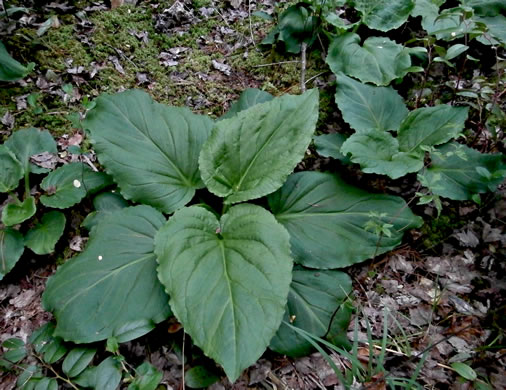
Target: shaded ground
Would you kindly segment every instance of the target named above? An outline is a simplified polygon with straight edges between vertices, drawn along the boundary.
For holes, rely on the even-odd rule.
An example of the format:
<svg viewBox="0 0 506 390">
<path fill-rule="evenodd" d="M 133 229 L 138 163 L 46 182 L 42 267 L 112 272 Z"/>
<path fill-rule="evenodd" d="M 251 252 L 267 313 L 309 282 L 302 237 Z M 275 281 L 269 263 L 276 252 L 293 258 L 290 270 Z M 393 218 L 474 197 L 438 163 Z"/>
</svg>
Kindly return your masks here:
<svg viewBox="0 0 506 390">
<path fill-rule="evenodd" d="M 271 27 L 271 23 L 250 14 L 256 10 L 275 13 L 274 1 L 145 1 L 111 10 L 110 5 L 100 1 L 54 2 L 46 5 L 36 2 L 30 11 L 0 20 L 1 39 L 13 55 L 23 63 L 36 62 L 36 71 L 23 81 L 2 85 L 0 92 L 0 136 L 5 139 L 14 129 L 30 126 L 49 129 L 59 139 L 60 159 L 69 159 L 66 149 L 69 145 L 88 146 L 74 120 L 85 111 L 84 105 L 102 92 L 115 92 L 130 88 L 146 88 L 158 101 L 179 106 L 188 105 L 193 111 L 221 116 L 241 91 L 249 87 L 258 87 L 276 95 L 300 92 L 298 57 L 278 55 L 274 50 L 260 51 L 257 44 Z M 428 355 L 417 381 L 429 388 L 473 388 L 471 383 L 460 379 L 450 367 L 452 362 L 464 361 L 475 369 L 483 381 L 498 389 L 506 388 L 505 304 L 506 190 L 504 186 L 496 194 L 487 194 L 481 207 L 469 202 L 446 202 L 440 218 L 432 206 L 413 206 L 414 212 L 425 219 L 424 227 L 407 235 L 403 247 L 347 270 L 353 277 L 357 328 L 350 324 L 349 337 L 360 340 L 358 354 L 366 366 L 369 359 L 367 329 L 369 325 L 375 341 L 382 339 L 385 317 L 388 322 L 386 367 L 393 376 L 411 376 L 423 353 Z M 75 254 L 86 237 L 78 226 L 92 206 L 83 202 L 83 209 L 70 215 L 71 225 L 54 256 L 36 256 L 28 252 L 0 285 L 0 342 L 12 337 L 27 339 L 33 330 L 52 318 L 39 305 L 46 280 L 58 265 Z M 268 352 L 232 386 L 225 379 L 210 388 L 294 389 L 340 388 L 335 375 L 320 354 L 294 360 Z M 147 360 L 163 371 L 166 388 L 181 389 L 181 348 L 183 337 L 176 324 L 163 323 L 152 334 L 121 346 L 121 352 L 132 366 Z M 333 77 L 324 63 L 322 50 L 318 47 L 310 51 L 306 79 L 321 90 L 321 110 L 318 132 L 348 131 L 333 101 Z M 354 169 L 320 157 L 311 149 L 302 165 L 305 169 L 340 170 L 355 184 L 374 192 L 385 192 L 403 196 L 408 201 L 414 197 L 416 177 L 408 177 L 394 182 L 374 175 L 363 176 Z M 356 388 L 385 389 L 384 378 L 371 373 L 371 378 Z M 15 375 L 5 372 L 0 378 L 0 389 L 14 388 Z M 477 146 L 483 150 L 490 148 L 485 136 L 477 132 Z M 350 362 L 336 355 L 334 359 L 340 368 L 350 368 Z M 415 104 L 411 91 L 401 91 L 409 100 L 408 104 Z M 435 95 L 442 96 L 446 92 L 435 83 Z M 200 361 L 196 351 L 197 361 L 187 361 L 186 369 Z M 48 19 L 50 25 L 46 31 L 40 30 Z M 435 68 L 434 80 L 441 76 Z"/>
</svg>

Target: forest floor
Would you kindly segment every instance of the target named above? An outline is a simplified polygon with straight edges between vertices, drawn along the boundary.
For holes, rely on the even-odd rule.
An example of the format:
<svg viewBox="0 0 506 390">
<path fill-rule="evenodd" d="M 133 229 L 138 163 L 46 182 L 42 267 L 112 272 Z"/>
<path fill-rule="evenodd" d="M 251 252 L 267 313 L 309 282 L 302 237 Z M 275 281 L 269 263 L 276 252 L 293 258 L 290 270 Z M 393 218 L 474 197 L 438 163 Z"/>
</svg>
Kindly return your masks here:
<svg viewBox="0 0 506 390">
<path fill-rule="evenodd" d="M 35 70 L 21 82 L 0 84 L 0 137 L 4 140 L 16 129 L 27 127 L 47 128 L 58 141 L 61 160 L 69 159 L 66 149 L 71 145 L 88 146 L 88 141 L 74 123 L 86 111 L 83 104 L 105 92 L 111 93 L 133 88 L 146 89 L 157 101 L 220 117 L 245 88 L 256 87 L 276 95 L 300 92 L 300 57 L 259 47 L 259 43 L 274 24 L 251 14 L 259 9 L 270 15 L 278 11 L 274 1 L 230 0 L 141 1 L 112 9 L 105 1 L 3 1 L 4 6 L 31 6 L 27 12 L 0 19 L 0 37 L 10 53 L 22 63 L 35 62 Z M 506 230 L 506 188 L 503 184 L 496 193 L 484 195 L 482 203 L 444 201 L 442 214 L 437 218 L 434 206 L 411 204 L 414 212 L 424 218 L 424 226 L 405 235 L 403 246 L 346 270 L 352 276 L 355 311 L 347 337 L 359 340 L 358 356 L 367 367 L 369 360 L 369 342 L 379 351 L 387 320 L 385 367 L 391 376 L 411 376 L 423 355 L 426 359 L 416 381 L 424 387 L 437 389 L 506 388 L 506 347 L 504 335 L 506 324 Z M 47 279 L 60 264 L 80 251 L 87 237 L 78 226 L 92 207 L 89 202 L 70 216 L 71 226 L 65 242 L 60 242 L 56 254 L 48 256 L 25 254 L 13 271 L 0 282 L 0 342 L 13 337 L 27 339 L 33 331 L 53 317 L 41 308 L 41 296 Z M 224 377 L 210 389 L 308 389 L 341 388 L 334 373 L 319 352 L 296 360 L 268 352 L 232 386 Z M 152 334 L 121 345 L 120 350 L 131 365 L 148 360 L 164 373 L 162 384 L 168 389 L 182 389 L 181 345 L 183 338 L 182 331 L 166 334 L 175 324 L 162 323 Z M 308 53 L 306 80 L 321 91 L 321 111 L 317 129 L 319 134 L 349 131 L 334 103 L 334 77 L 326 65 L 324 50 L 316 44 Z M 410 176 L 394 181 L 379 176 L 361 174 L 354 168 L 320 156 L 311 148 L 299 168 L 329 171 L 340 170 L 349 181 L 369 191 L 399 195 L 409 202 L 414 196 L 416 178 Z M 473 382 L 461 378 L 450 366 L 455 362 L 464 362 L 475 370 L 480 380 Z M 383 375 L 372 375 L 366 383 L 357 384 L 356 388 L 385 389 Z M 16 373 L 5 372 L 0 375 L 0 389 L 15 388 Z M 333 359 L 343 370 L 351 365 L 344 357 L 334 354 Z M 400 91 L 408 100 L 410 91 Z"/>
</svg>

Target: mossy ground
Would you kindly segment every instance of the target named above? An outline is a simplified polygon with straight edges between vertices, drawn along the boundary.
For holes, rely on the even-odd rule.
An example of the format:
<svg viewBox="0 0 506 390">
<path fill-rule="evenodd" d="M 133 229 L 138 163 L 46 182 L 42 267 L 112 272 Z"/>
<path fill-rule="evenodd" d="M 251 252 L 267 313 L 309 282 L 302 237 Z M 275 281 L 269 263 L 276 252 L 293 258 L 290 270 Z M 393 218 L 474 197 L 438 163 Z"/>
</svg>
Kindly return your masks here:
<svg viewBox="0 0 506 390">
<path fill-rule="evenodd" d="M 183 33 L 170 34 L 155 31 L 155 15 L 171 5 L 171 1 L 163 1 L 155 8 L 143 3 L 137 7 L 125 6 L 112 10 L 95 12 L 86 20 L 73 15 L 59 17 L 60 27 L 50 29 L 41 37 L 37 37 L 35 28 L 23 28 L 6 40 L 7 47 L 18 49 L 16 57 L 21 61 L 35 61 L 37 74 L 44 76 L 49 72 L 59 76 L 62 84 L 71 84 L 79 89 L 81 95 L 92 99 L 102 93 L 114 93 L 120 90 L 134 88 L 145 88 L 159 102 L 182 107 L 193 101 L 205 102 L 192 110 L 218 117 L 223 114 L 234 99 L 247 87 L 258 87 L 276 95 L 284 93 L 298 93 L 300 89 L 300 65 L 298 56 L 278 54 L 276 51 L 249 45 L 227 54 L 222 45 L 212 42 L 213 37 L 224 23 L 219 13 L 206 19 L 201 18 Z M 54 85 L 49 93 L 36 86 L 36 75 L 32 74 L 26 85 L 7 84 L 0 90 L 0 116 L 8 111 L 16 117 L 16 128 L 31 127 L 48 128 L 56 137 L 72 131 L 72 122 L 66 117 L 70 114 L 84 110 L 79 101 L 67 103 L 54 91 L 60 88 Z M 239 38 L 246 40 L 251 39 L 250 19 L 239 19 L 226 27 L 236 31 L 231 35 L 222 37 L 224 44 L 233 44 Z M 185 47 L 189 48 L 180 59 L 177 66 L 167 68 L 160 63 L 159 54 L 174 47 Z M 16 110 L 16 98 L 33 93 L 41 93 L 39 100 L 43 113 L 36 113 L 31 108 Z M 307 80 L 317 75 L 325 68 L 319 50 L 312 50 L 308 59 Z M 251 22 L 255 25 L 254 38 L 257 43 L 273 24 L 253 16 Z M 320 122 L 324 121 L 328 112 L 334 111 L 332 95 L 323 93 Z M 231 65 L 231 73 L 228 77 L 212 67 L 212 59 Z M 85 69 L 81 80 L 70 75 L 67 70 L 81 66 Z M 194 0 L 193 5 L 195 10 L 210 5 L 208 0 Z M 117 57 L 124 70 L 123 74 L 116 69 L 111 61 L 111 57 Z M 145 74 L 150 82 L 140 85 L 135 76 L 140 73 Z M 134 35 L 146 31 L 149 40 L 145 43 Z M 102 67 L 92 79 L 89 74 L 96 66 Z M 202 36 L 212 41 L 205 44 L 198 42 Z M 183 80 L 177 78 L 172 75 L 183 75 Z M 207 75 L 204 82 L 201 75 Z"/>
</svg>

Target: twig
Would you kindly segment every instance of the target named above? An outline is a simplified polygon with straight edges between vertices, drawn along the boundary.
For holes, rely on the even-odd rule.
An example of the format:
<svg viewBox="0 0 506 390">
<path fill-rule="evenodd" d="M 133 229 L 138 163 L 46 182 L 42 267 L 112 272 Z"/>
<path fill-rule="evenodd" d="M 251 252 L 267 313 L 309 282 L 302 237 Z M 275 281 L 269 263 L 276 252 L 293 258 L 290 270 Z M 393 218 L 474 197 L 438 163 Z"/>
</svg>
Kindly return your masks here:
<svg viewBox="0 0 506 390">
<path fill-rule="evenodd" d="M 284 64 L 293 63 L 300 63 L 300 61 L 298 60 L 292 60 L 288 61 L 284 61 L 272 63 L 264 64 L 257 65 L 253 66 L 254 68 L 261 67 L 271 66 Z"/>
<path fill-rule="evenodd" d="M 255 48 L 256 50 L 257 48 L 254 37 L 253 32 L 251 16 L 251 9 L 250 0 L 248 0 L 248 6 L 249 24 L 249 28 L 251 40 Z"/>
<path fill-rule="evenodd" d="M 229 24 L 227 20 L 225 18 L 219 11 L 217 7 L 213 7 L 213 8 L 220 16 L 223 20 L 228 27 L 229 25 Z"/>
<path fill-rule="evenodd" d="M 89 158 L 89 157 L 84 154 L 80 156 L 90 167 L 94 172 L 98 172 L 99 171 L 93 164 Z"/>
<path fill-rule="evenodd" d="M 126 60 L 132 64 L 135 68 L 139 69 L 139 66 L 134 62 L 127 56 L 125 54 L 123 51 L 117 48 L 116 48 L 109 44 L 105 43 L 105 45 L 113 49 L 116 53 L 118 55 Z"/>
<path fill-rule="evenodd" d="M 408 357 L 408 355 L 400 351 L 397 351 L 389 348 L 385 348 L 385 351 L 399 356 Z M 453 370 L 452 368 L 446 365 L 440 363 L 436 363 L 437 366 L 447 369 Z M 382 349 L 382 347 L 378 345 L 372 344 L 372 347 L 376 349 L 381 351 Z M 367 346 L 371 346 L 371 344 L 367 342 L 361 342 Z"/>
<path fill-rule="evenodd" d="M 301 45 L 301 70 L 300 83 L 301 91 L 303 94 L 306 90 L 305 82 L 306 72 L 306 55 L 307 45 L 304 41 Z"/>
<path fill-rule="evenodd" d="M 305 84 L 307 84 L 311 81 L 324 74 L 328 72 L 326 71 L 322 72 L 321 72 L 312 77 L 305 81 Z"/>
</svg>

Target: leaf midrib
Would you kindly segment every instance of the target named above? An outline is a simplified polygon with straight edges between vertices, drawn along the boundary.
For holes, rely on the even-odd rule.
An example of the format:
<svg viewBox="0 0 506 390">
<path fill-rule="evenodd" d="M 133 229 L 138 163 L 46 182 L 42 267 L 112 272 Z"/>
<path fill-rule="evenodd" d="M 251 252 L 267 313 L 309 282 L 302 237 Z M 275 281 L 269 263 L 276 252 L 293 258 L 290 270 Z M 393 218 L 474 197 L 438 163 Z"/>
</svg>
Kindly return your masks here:
<svg viewBox="0 0 506 390">
<path fill-rule="evenodd" d="M 278 130 L 279 130 L 282 125 L 282 122 L 279 122 L 275 129 L 272 132 L 270 136 L 266 139 L 261 147 L 250 161 L 246 169 L 240 179 L 238 184 L 237 185 L 237 189 L 234 189 L 234 193 L 231 195 L 234 195 L 241 191 L 240 190 L 240 189 L 244 180 L 248 175 L 250 170 L 255 163 L 259 156 L 267 146 L 275 135 L 277 135 Z M 266 117 L 267 118 L 269 113 L 266 113 L 268 114 L 264 117 L 264 122 Z"/>
<path fill-rule="evenodd" d="M 220 248 L 222 258 L 223 266 L 224 277 L 225 277 L 228 290 L 231 309 L 232 322 L 234 325 L 232 338 L 233 348 L 233 359 L 235 363 L 237 354 L 237 348 L 236 325 L 236 316 L 235 309 L 234 298 L 231 285 L 232 281 L 229 276 L 228 272 L 227 261 L 225 251 L 225 245 L 223 240 L 218 240 Z"/>
</svg>

